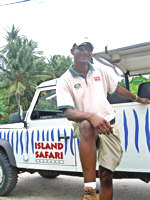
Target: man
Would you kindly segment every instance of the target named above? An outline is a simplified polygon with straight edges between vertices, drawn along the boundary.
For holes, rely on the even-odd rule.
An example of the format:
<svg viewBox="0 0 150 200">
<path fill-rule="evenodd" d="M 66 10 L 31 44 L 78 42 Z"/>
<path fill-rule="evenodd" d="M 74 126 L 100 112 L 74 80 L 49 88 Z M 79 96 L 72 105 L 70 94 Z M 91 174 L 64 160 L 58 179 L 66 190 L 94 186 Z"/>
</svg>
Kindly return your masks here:
<svg viewBox="0 0 150 200">
<path fill-rule="evenodd" d="M 74 62 L 66 72 L 62 75 L 58 81 L 57 90 L 57 100 L 58 108 L 63 110 L 68 120 L 74 121 L 74 132 L 80 139 L 80 145 L 79 149 L 84 179 L 83 200 L 96 200 L 96 156 L 98 150 L 98 160 L 100 164 L 99 169 L 100 183 L 100 200 L 112 200 L 113 194 L 113 189 L 112 182 L 113 172 L 120 162 L 122 155 L 122 149 L 117 127 L 115 123 L 115 113 L 111 106 L 107 100 L 107 92 L 112 93 L 116 92 L 118 94 L 126 98 L 143 103 L 148 103 L 149 100 L 145 98 L 140 98 L 130 92 L 122 86 L 118 85 L 117 81 L 106 69 L 99 66 L 92 66 L 90 62 L 92 56 L 93 46 L 90 42 L 85 42 L 81 44 L 74 44 L 71 50 L 71 53 L 74 58 Z"/>
</svg>

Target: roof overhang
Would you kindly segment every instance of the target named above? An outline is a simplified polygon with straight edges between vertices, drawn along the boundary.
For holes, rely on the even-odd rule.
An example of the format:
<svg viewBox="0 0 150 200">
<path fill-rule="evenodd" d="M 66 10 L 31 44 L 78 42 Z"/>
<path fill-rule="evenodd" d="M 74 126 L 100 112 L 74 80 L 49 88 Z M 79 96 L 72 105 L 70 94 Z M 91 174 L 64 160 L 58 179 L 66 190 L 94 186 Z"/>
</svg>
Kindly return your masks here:
<svg viewBox="0 0 150 200">
<path fill-rule="evenodd" d="M 128 73 L 130 77 L 131 76 L 142 75 L 150 74 L 150 42 L 145 42 L 147 43 L 142 43 L 125 47 L 112 50 L 107 50 L 106 48 L 105 52 L 95 53 L 93 57 L 97 60 L 99 61 L 102 59 L 103 59 L 109 62 L 112 66 L 116 66 L 118 68 L 124 73 Z"/>
</svg>

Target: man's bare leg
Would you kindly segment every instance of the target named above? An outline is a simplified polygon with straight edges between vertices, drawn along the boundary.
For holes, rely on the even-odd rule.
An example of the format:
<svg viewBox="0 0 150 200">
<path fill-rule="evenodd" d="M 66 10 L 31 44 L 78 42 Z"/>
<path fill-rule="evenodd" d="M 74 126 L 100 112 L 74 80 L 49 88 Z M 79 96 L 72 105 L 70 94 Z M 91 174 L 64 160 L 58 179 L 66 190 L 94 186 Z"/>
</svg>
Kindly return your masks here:
<svg viewBox="0 0 150 200">
<path fill-rule="evenodd" d="M 85 183 L 90 182 L 95 182 L 96 180 L 96 142 L 95 144 L 96 138 L 95 131 L 94 129 L 88 121 L 85 120 L 80 123 L 80 130 L 81 134 L 80 143 L 80 150 L 79 148 L 81 162 L 83 171 L 84 181 Z"/>
<path fill-rule="evenodd" d="M 107 169 L 102 167 L 101 165 L 99 168 L 100 184 L 101 182 L 100 187 L 100 198 L 98 199 L 103 200 L 112 200 L 113 196 L 113 185 L 112 180 L 113 176 L 113 172 Z"/>
</svg>

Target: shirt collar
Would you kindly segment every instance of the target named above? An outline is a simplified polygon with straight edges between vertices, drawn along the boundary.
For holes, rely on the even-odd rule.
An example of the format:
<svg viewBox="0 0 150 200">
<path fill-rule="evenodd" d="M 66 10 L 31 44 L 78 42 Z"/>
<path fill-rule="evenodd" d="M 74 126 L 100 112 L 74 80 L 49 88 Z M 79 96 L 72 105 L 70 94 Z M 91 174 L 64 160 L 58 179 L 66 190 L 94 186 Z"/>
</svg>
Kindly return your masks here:
<svg viewBox="0 0 150 200">
<path fill-rule="evenodd" d="M 86 76 L 81 73 L 76 72 L 73 68 L 74 64 L 71 64 L 69 68 L 69 70 L 73 77 L 82 76 L 80 77 Z M 90 71 L 95 71 L 93 65 L 90 63 L 88 63 L 88 67 Z"/>
</svg>

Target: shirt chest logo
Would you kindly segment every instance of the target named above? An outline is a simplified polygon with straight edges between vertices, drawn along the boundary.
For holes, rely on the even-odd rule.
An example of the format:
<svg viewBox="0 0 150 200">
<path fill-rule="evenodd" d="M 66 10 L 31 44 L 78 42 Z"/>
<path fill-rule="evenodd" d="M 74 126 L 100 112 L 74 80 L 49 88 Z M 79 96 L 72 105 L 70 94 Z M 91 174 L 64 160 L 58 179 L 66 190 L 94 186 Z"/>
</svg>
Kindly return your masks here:
<svg viewBox="0 0 150 200">
<path fill-rule="evenodd" d="M 74 85 L 74 87 L 76 90 L 83 87 L 82 86 L 80 83 L 78 83 Z"/>
<path fill-rule="evenodd" d="M 93 77 L 95 81 L 100 81 L 100 76 L 96 76 L 94 77 Z"/>
</svg>

